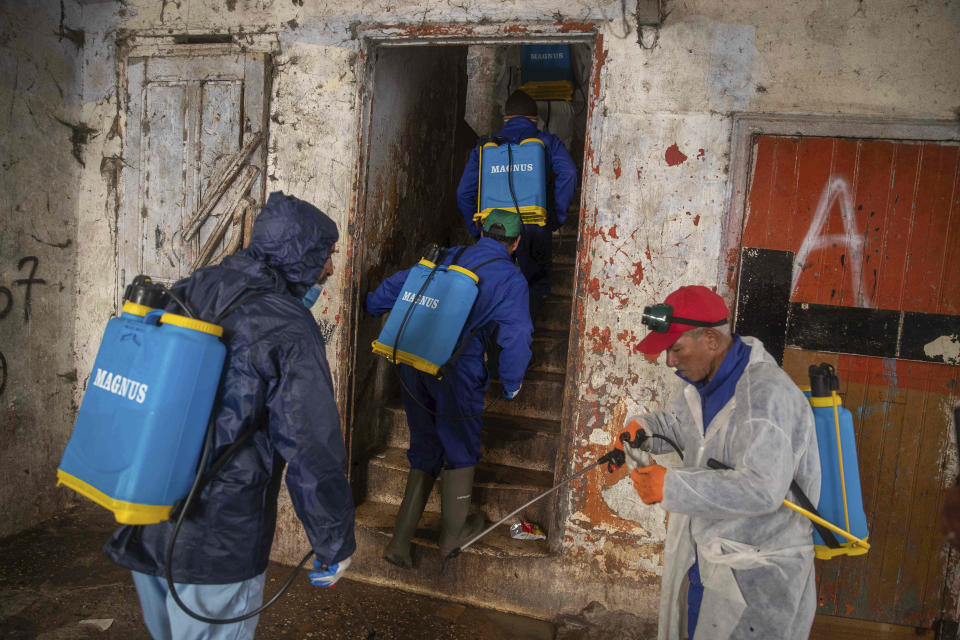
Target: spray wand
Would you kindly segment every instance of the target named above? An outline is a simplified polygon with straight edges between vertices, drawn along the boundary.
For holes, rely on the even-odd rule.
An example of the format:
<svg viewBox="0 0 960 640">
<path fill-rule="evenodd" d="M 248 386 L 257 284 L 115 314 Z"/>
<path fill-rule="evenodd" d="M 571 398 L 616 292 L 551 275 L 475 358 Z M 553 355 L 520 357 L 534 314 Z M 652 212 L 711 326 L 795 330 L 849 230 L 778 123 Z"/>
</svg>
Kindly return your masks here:
<svg viewBox="0 0 960 640">
<path fill-rule="evenodd" d="M 614 448 L 575 474 L 564 479 L 546 491 L 533 498 L 463 544 L 451 550 L 443 560 L 441 567 L 441 574 L 445 574 L 448 562 L 459 555 L 463 551 L 485 536 L 518 513 L 577 478 L 582 476 L 590 470 L 599 465 L 606 463 L 610 472 L 621 466 L 627 461 L 628 457 L 624 449 Z M 638 431 L 632 443 L 628 433 L 621 434 L 621 441 L 639 451 L 647 438 L 644 432 Z M 631 459 L 636 459 L 632 454 Z"/>
</svg>

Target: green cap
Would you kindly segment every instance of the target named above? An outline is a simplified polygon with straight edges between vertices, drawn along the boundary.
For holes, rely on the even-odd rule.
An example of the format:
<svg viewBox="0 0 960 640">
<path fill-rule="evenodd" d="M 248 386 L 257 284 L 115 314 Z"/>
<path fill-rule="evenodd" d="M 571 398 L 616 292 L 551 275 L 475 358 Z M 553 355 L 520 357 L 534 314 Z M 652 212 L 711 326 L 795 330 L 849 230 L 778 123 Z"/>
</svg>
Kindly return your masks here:
<svg viewBox="0 0 960 640">
<path fill-rule="evenodd" d="M 514 238 L 520 236 L 522 229 L 522 221 L 520 215 L 515 211 L 507 209 L 498 208 L 491 211 L 483 220 L 483 228 L 485 232 L 490 233 L 493 226 L 497 224 L 501 225 L 503 229 L 502 234 L 508 238 Z"/>
</svg>

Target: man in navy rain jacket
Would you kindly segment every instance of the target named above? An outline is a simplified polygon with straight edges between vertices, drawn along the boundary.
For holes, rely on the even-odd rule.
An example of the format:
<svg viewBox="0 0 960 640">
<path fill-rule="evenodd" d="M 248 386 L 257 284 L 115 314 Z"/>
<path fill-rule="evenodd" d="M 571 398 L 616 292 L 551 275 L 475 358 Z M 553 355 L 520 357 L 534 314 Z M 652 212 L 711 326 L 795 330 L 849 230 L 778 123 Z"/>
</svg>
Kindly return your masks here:
<svg viewBox="0 0 960 640">
<path fill-rule="evenodd" d="M 517 246 L 522 227 L 520 216 L 514 211 L 495 209 L 484 221 L 484 236 L 473 246 L 464 248 L 455 263 L 479 276 L 478 295 L 461 333 L 460 340 L 470 339 L 458 359 L 440 379 L 406 365 L 399 365 L 404 388 L 402 397 L 410 433 L 410 444 L 407 454 L 411 469 L 392 538 L 384 556 L 389 562 L 405 568 L 411 568 L 410 542 L 436 478 L 442 474 L 440 490 L 442 517 L 440 550 L 443 557 L 482 529 L 483 519 L 479 515 L 469 516 L 470 498 L 475 467 L 481 456 L 481 420 L 477 416 L 482 412 L 490 377 L 484 361 L 485 344 L 502 350 L 499 356 L 499 375 L 506 399 L 514 398 L 519 392 L 530 356 L 532 326 L 527 307 L 528 293 L 527 282 L 510 257 Z M 410 270 L 403 270 L 387 278 L 366 300 L 367 311 L 375 316 L 391 311 Z M 447 249 L 441 264 L 450 265 L 461 247 Z"/>
<path fill-rule="evenodd" d="M 577 180 L 576 166 L 564 145 L 555 135 L 537 130 L 537 106 L 535 101 L 523 91 L 517 90 L 509 96 L 504 106 L 504 128 L 493 136 L 516 144 L 525 139 L 535 137 L 544 142 L 549 167 L 547 189 L 548 218 L 546 226 L 524 224 L 521 240 L 516 252 L 517 261 L 528 283 L 530 295 L 530 315 L 534 318 L 550 290 L 552 271 L 552 232 L 560 228 L 566 220 L 566 213 L 575 191 Z M 471 235 L 478 238 L 480 231 L 473 219 L 477 211 L 480 147 L 476 146 L 471 153 L 457 189 L 457 201 Z"/>
<path fill-rule="evenodd" d="M 310 288 L 332 273 L 331 257 L 338 237 L 336 223 L 311 204 L 278 192 L 272 194 L 254 224 L 250 245 L 217 265 L 200 269 L 173 287 L 202 320 L 210 321 L 251 294 L 264 294 L 246 301 L 220 320 L 228 352 L 215 403 L 214 460 L 251 428 L 255 430 L 195 499 L 177 536 L 171 565 L 179 596 L 195 611 L 212 618 L 235 617 L 259 606 L 276 521 L 278 493 L 284 469 L 291 500 L 316 555 L 315 567 L 329 566 L 324 578 L 313 583 L 328 586 L 341 575 L 355 549 L 353 499 L 345 476 L 346 458 L 331 376 L 319 327 L 301 300 Z M 210 625 L 190 619 L 169 597 L 165 580 L 167 543 L 173 527 L 169 522 L 146 526 L 122 526 L 103 548 L 108 557 L 133 571 L 148 627 L 154 638 L 252 638 L 257 619 L 228 625 Z"/>
</svg>

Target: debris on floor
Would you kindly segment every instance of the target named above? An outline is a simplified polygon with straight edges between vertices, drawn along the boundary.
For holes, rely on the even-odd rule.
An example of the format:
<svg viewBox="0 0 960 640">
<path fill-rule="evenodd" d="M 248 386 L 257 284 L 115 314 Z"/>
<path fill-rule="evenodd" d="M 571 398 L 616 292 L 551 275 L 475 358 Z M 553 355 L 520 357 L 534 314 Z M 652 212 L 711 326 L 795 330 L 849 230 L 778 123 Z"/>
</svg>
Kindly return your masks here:
<svg viewBox="0 0 960 640">
<path fill-rule="evenodd" d="M 110 628 L 114 621 L 113 617 L 108 619 L 89 619 L 81 620 L 79 624 L 82 625 L 88 625 L 93 627 L 100 631 L 105 631 Z"/>
</svg>

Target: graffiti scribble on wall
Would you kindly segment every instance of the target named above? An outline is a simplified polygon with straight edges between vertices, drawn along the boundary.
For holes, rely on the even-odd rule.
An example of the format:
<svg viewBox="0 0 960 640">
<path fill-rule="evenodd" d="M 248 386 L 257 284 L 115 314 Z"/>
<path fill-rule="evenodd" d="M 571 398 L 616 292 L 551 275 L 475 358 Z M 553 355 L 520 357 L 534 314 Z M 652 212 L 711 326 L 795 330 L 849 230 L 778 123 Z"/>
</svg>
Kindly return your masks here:
<svg viewBox="0 0 960 640">
<path fill-rule="evenodd" d="M 32 297 L 32 285 L 37 284 L 46 284 L 46 280 L 35 277 L 40 262 L 36 256 L 24 256 L 17 262 L 17 269 L 22 271 L 27 263 L 32 263 L 27 277 L 14 280 L 14 284 L 24 288 L 24 324 L 29 323 Z M 11 312 L 14 306 L 14 297 L 12 291 L 7 286 L 0 286 L 0 320 L 5 319 Z M 4 354 L 0 351 L 0 397 L 3 393 L 7 384 L 8 366 Z"/>
<path fill-rule="evenodd" d="M 28 323 L 30 319 L 30 314 L 32 295 L 32 285 L 37 284 L 46 284 L 46 280 L 34 278 L 39 265 L 39 259 L 35 256 L 27 256 L 20 259 L 18 263 L 18 270 L 22 270 L 28 262 L 32 262 L 32 266 L 28 277 L 15 280 L 14 284 L 25 287 L 24 306 L 24 323 Z"/>
<path fill-rule="evenodd" d="M 827 184 L 822 193 L 809 229 L 798 252 L 794 265 L 791 287 L 791 291 L 795 294 L 800 276 L 811 252 L 829 246 L 846 246 L 851 253 L 850 270 L 853 285 L 857 291 L 857 300 L 860 307 L 872 307 L 870 297 L 863 292 L 861 285 L 861 256 L 864 240 L 858 228 L 853 200 L 846 179 L 834 176 Z M 833 206 L 834 202 L 839 202 L 843 225 L 843 234 L 821 235 L 826 223 L 828 214 Z"/>
</svg>

